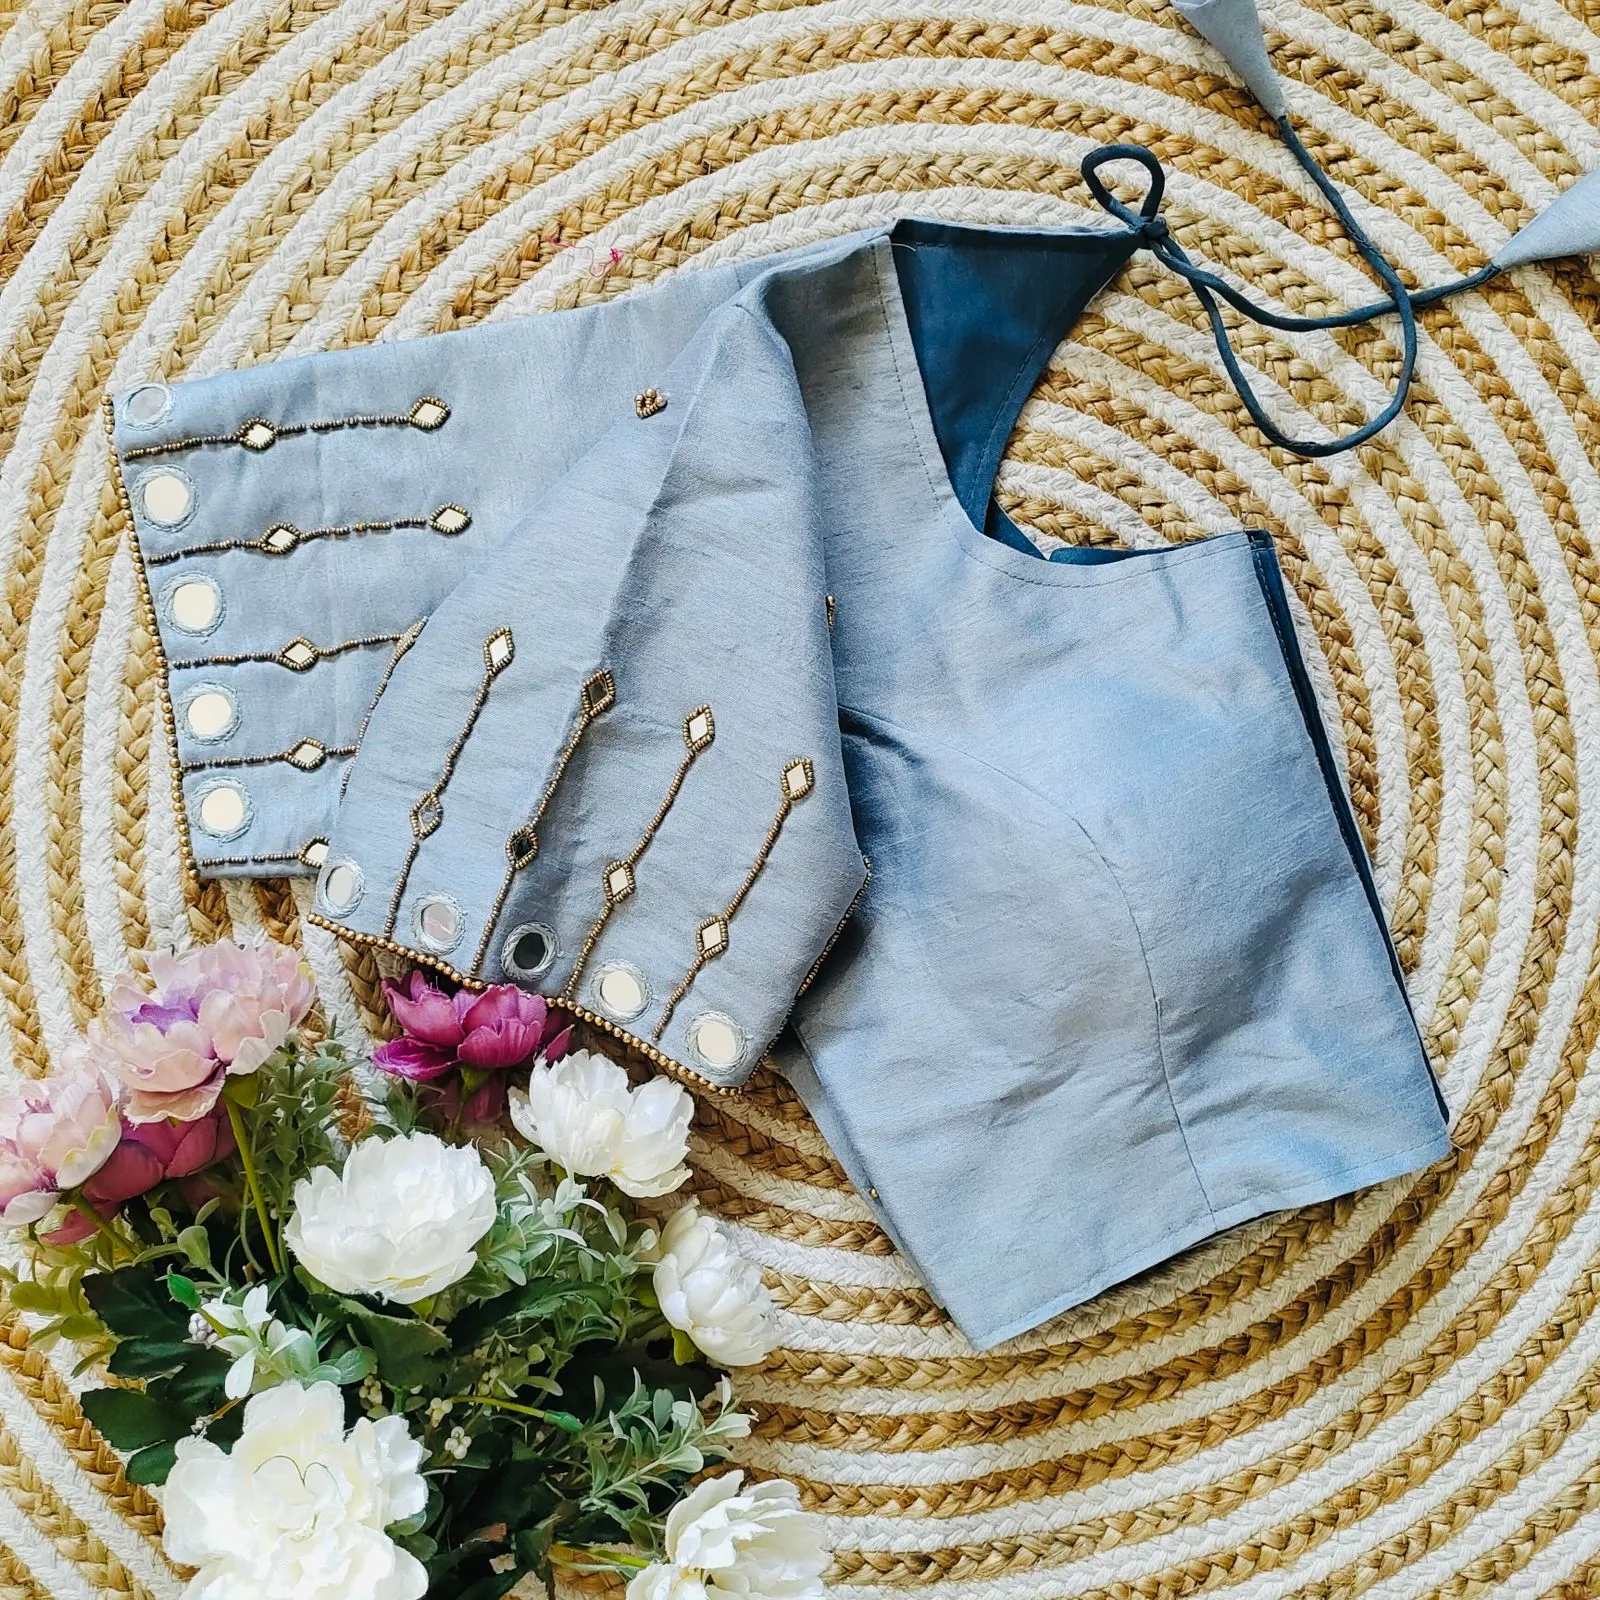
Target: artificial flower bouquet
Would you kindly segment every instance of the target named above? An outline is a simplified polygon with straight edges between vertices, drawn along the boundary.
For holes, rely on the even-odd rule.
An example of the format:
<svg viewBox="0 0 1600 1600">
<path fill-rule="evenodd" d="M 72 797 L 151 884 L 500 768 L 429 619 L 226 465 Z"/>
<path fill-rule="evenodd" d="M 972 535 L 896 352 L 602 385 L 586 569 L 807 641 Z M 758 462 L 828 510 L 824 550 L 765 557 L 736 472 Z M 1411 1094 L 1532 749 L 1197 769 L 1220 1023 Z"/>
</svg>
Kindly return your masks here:
<svg viewBox="0 0 1600 1600">
<path fill-rule="evenodd" d="M 13 1304 L 40 1319 L 36 1338 L 75 1340 L 106 1376 L 81 1402 L 136 1481 L 158 1487 L 170 1557 L 195 1569 L 192 1599 L 489 1600 L 562 1568 L 628 1574 L 630 1600 L 718 1590 L 793 1600 L 818 1593 L 826 1559 L 791 1484 L 701 1473 L 749 1429 L 719 1368 L 760 1360 L 772 1346 L 774 1311 L 758 1274 L 719 1223 L 685 1203 L 658 1222 L 635 1202 L 658 1201 L 683 1183 L 692 1100 L 664 1077 L 633 1086 L 620 1065 L 580 1049 L 542 1000 L 510 986 L 446 993 L 418 973 L 386 991 L 401 1034 L 361 1063 L 307 1025 L 316 999 L 310 972 L 292 950 L 220 943 L 181 958 L 151 956 L 148 984 L 123 983 L 61 1073 L 0 1101 L 0 1208 L 28 1245 L 8 1285 Z"/>
</svg>

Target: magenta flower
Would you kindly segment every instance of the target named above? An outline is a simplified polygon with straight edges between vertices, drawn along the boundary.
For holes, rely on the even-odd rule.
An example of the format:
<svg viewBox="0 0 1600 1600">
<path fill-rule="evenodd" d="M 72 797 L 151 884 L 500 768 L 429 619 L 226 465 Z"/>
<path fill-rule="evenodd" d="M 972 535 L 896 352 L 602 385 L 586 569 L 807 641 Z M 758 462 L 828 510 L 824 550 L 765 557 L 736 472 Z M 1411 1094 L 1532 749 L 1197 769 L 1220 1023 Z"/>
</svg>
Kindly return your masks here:
<svg viewBox="0 0 1600 1600">
<path fill-rule="evenodd" d="M 565 1052 L 571 1033 L 550 1016 L 546 1000 L 512 985 L 495 985 L 486 990 L 471 1004 L 464 1017 L 464 1036 L 456 1052 L 463 1065 L 486 1070 L 502 1070 L 523 1064 L 540 1055 L 558 1060 Z"/>
<path fill-rule="evenodd" d="M 125 979 L 114 989 L 108 1014 L 91 1025 L 90 1040 L 95 1057 L 128 1090 L 125 1111 L 130 1122 L 193 1121 L 211 1113 L 227 1075 L 254 1072 L 284 1043 L 315 1002 L 315 989 L 309 970 L 294 951 L 272 943 L 253 948 L 222 941 L 182 957 L 153 954 L 149 962 L 153 993 Z"/>
<path fill-rule="evenodd" d="M 478 998 L 478 992 L 465 989 L 449 994 L 431 985 L 421 970 L 413 970 L 409 975 L 407 992 L 403 993 L 393 984 L 385 982 L 383 987 L 393 1016 L 407 1034 L 419 1042 L 453 1051 L 464 1036 L 464 1017 Z"/>
<path fill-rule="evenodd" d="M 449 995 L 431 984 L 420 970 L 412 971 L 405 990 L 386 982 L 384 987 L 392 1015 L 405 1031 L 405 1035 L 378 1048 L 372 1060 L 379 1069 L 416 1082 L 434 1081 L 457 1067 L 494 1072 L 516 1067 L 539 1057 L 557 1061 L 566 1051 L 572 1031 L 552 1016 L 544 999 L 512 985 L 496 985 L 478 993 L 463 989 Z"/>
<path fill-rule="evenodd" d="M 152 1189 L 162 1182 L 188 1177 L 231 1155 L 237 1147 L 225 1112 L 216 1110 L 194 1122 L 167 1121 L 123 1124 L 121 1140 L 102 1167 L 83 1187 L 83 1196 L 99 1209 L 109 1209 Z"/>
</svg>

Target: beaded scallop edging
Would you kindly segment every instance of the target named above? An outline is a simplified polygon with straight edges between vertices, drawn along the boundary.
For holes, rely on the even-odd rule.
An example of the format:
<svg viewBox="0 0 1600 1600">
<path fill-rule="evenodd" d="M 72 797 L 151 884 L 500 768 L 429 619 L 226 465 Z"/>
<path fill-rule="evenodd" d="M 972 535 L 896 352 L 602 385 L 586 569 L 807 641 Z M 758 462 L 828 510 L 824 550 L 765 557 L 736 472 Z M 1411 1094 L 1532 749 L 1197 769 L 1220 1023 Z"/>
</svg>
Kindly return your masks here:
<svg viewBox="0 0 1600 1600">
<path fill-rule="evenodd" d="M 669 1057 L 654 1044 L 638 1038 L 605 1018 L 565 997 L 545 997 L 548 1004 L 591 1026 L 598 1028 L 650 1061 L 654 1065 L 700 1092 L 734 1096 L 741 1092 L 741 1086 L 718 1084 Z M 314 912 L 304 913 L 307 921 L 341 939 L 396 956 L 434 971 L 468 990 L 481 991 L 490 986 L 482 979 L 468 976 L 439 957 L 404 946 L 389 938 L 349 929 Z"/>
</svg>

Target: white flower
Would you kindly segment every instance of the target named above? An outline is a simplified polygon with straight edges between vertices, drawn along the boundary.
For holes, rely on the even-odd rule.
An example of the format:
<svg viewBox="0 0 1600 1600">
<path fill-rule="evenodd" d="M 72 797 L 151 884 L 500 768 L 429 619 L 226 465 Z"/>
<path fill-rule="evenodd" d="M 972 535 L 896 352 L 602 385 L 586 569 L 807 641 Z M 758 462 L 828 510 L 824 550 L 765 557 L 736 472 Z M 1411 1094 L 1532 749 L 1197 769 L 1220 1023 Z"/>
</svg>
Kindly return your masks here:
<svg viewBox="0 0 1600 1600">
<path fill-rule="evenodd" d="M 828 1563 L 816 1519 L 801 1510 L 795 1485 L 782 1480 L 760 1481 L 741 1493 L 743 1474 L 737 1471 L 703 1481 L 668 1513 L 665 1530 L 666 1562 L 653 1563 L 629 1581 L 625 1600 L 719 1600 L 726 1595 L 745 1600 L 808 1600 L 823 1593 L 821 1577 Z"/>
<path fill-rule="evenodd" d="M 662 1232 L 653 1281 L 662 1312 L 670 1324 L 688 1334 L 698 1348 L 715 1361 L 728 1366 L 746 1365 L 764 1359 L 777 1340 L 774 1306 L 757 1267 L 739 1254 L 723 1224 L 701 1214 L 693 1201 L 672 1214 Z"/>
<path fill-rule="evenodd" d="M 560 1167 L 583 1176 L 606 1177 L 630 1197 L 656 1197 L 676 1189 L 689 1174 L 684 1165 L 693 1101 L 686 1091 L 668 1078 L 656 1077 L 631 1090 L 626 1071 L 603 1056 L 578 1050 L 554 1065 L 535 1066 L 526 1093 L 511 1092 L 511 1119 L 518 1130 Z"/>
<path fill-rule="evenodd" d="M 289 1372 L 308 1373 L 316 1362 L 316 1345 L 309 1331 L 288 1326 L 270 1314 L 268 1285 L 258 1284 L 247 1293 L 241 1305 L 218 1299 L 205 1303 L 198 1318 L 210 1338 L 201 1337 L 199 1342 L 210 1343 L 235 1358 L 225 1378 L 225 1396 L 237 1400 L 249 1394 L 261 1376 L 264 1388 Z"/>
<path fill-rule="evenodd" d="M 341 1391 L 323 1381 L 307 1388 L 287 1382 L 252 1398 L 245 1407 L 243 1432 L 228 1454 L 206 1439 L 181 1439 L 163 1494 L 166 1551 L 172 1560 L 199 1568 L 186 1591 L 186 1600 L 415 1600 L 428 1588 L 426 1570 L 383 1530 L 424 1510 L 428 1491 L 419 1470 L 423 1452 L 401 1418 L 362 1419 L 346 1434 Z"/>
<path fill-rule="evenodd" d="M 341 1174 L 323 1166 L 296 1183 L 293 1194 L 294 1213 L 285 1231 L 286 1242 L 308 1272 L 340 1294 L 370 1294 L 407 1305 L 426 1299 L 463 1277 L 474 1265 L 476 1245 L 496 1221 L 497 1208 L 493 1178 L 472 1146 L 450 1146 L 431 1134 L 415 1133 L 403 1138 L 361 1140 L 347 1158 Z"/>
</svg>

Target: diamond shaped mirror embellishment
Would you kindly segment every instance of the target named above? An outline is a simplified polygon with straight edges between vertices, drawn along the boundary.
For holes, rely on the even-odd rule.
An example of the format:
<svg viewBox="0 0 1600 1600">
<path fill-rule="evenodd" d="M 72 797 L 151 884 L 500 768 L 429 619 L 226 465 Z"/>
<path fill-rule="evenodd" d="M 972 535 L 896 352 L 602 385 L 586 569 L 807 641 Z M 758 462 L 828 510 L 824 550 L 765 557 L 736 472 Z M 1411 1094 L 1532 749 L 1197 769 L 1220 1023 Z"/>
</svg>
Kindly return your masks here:
<svg viewBox="0 0 1600 1600">
<path fill-rule="evenodd" d="M 287 554 L 296 547 L 302 536 L 300 530 L 290 524 L 285 523 L 272 526 L 259 540 L 260 547 L 268 553 L 279 555 Z"/>
<path fill-rule="evenodd" d="M 317 647 L 301 636 L 289 642 L 278 654 L 277 660 L 283 665 L 295 671 L 304 671 L 316 664 L 320 657 Z"/>
<path fill-rule="evenodd" d="M 814 770 L 811 761 L 803 758 L 792 763 L 785 768 L 782 781 L 784 796 L 793 803 L 803 798 L 811 791 L 814 781 Z"/>
<path fill-rule="evenodd" d="M 609 672 L 602 668 L 585 681 L 582 692 L 584 710 L 591 717 L 597 716 L 610 708 L 615 699 L 614 680 Z"/>
<path fill-rule="evenodd" d="M 329 842 L 326 838 L 317 837 L 308 841 L 299 852 L 299 859 L 305 865 L 319 870 L 328 858 Z"/>
<path fill-rule="evenodd" d="M 285 758 L 291 764 L 304 771 L 313 771 L 322 765 L 326 758 L 326 748 L 316 739 L 307 738 L 301 741 L 288 751 Z"/>
<path fill-rule="evenodd" d="M 441 400 L 435 397 L 422 397 L 415 402 L 408 415 L 408 420 L 412 426 L 426 432 L 434 431 L 443 425 L 450 415 L 450 408 Z"/>
<path fill-rule="evenodd" d="M 698 930 L 698 943 L 702 956 L 708 959 L 720 955 L 727 945 L 729 934 L 727 922 L 721 916 L 708 919 Z"/>
<path fill-rule="evenodd" d="M 470 525 L 471 519 L 469 513 L 463 508 L 454 504 L 447 504 L 438 508 L 429 520 L 429 524 L 433 531 L 447 535 L 455 535 L 463 531 Z"/>
<path fill-rule="evenodd" d="M 438 795 L 430 792 L 422 797 L 411 810 L 410 817 L 412 831 L 419 841 L 426 838 L 440 826 L 443 817 L 442 803 Z"/>
<path fill-rule="evenodd" d="M 614 907 L 634 892 L 636 884 L 632 866 L 624 861 L 615 861 L 607 868 L 604 880 L 605 892 L 608 904 Z"/>
<path fill-rule="evenodd" d="M 514 654 L 514 644 L 511 630 L 503 628 L 490 635 L 484 645 L 484 656 L 486 667 L 491 676 L 496 676 L 512 661 Z"/>
<path fill-rule="evenodd" d="M 702 751 L 712 743 L 715 735 L 715 724 L 710 706 L 701 706 L 691 713 L 684 723 L 684 737 L 689 750 L 697 754 Z"/>
<path fill-rule="evenodd" d="M 513 870 L 520 870 L 530 864 L 538 854 L 539 842 L 536 830 L 529 824 L 515 831 L 507 841 L 507 855 Z"/>
<path fill-rule="evenodd" d="M 237 436 L 239 442 L 243 447 L 258 453 L 267 450 L 275 443 L 277 436 L 275 428 L 264 419 L 254 418 L 247 421 L 241 428 Z"/>
</svg>

